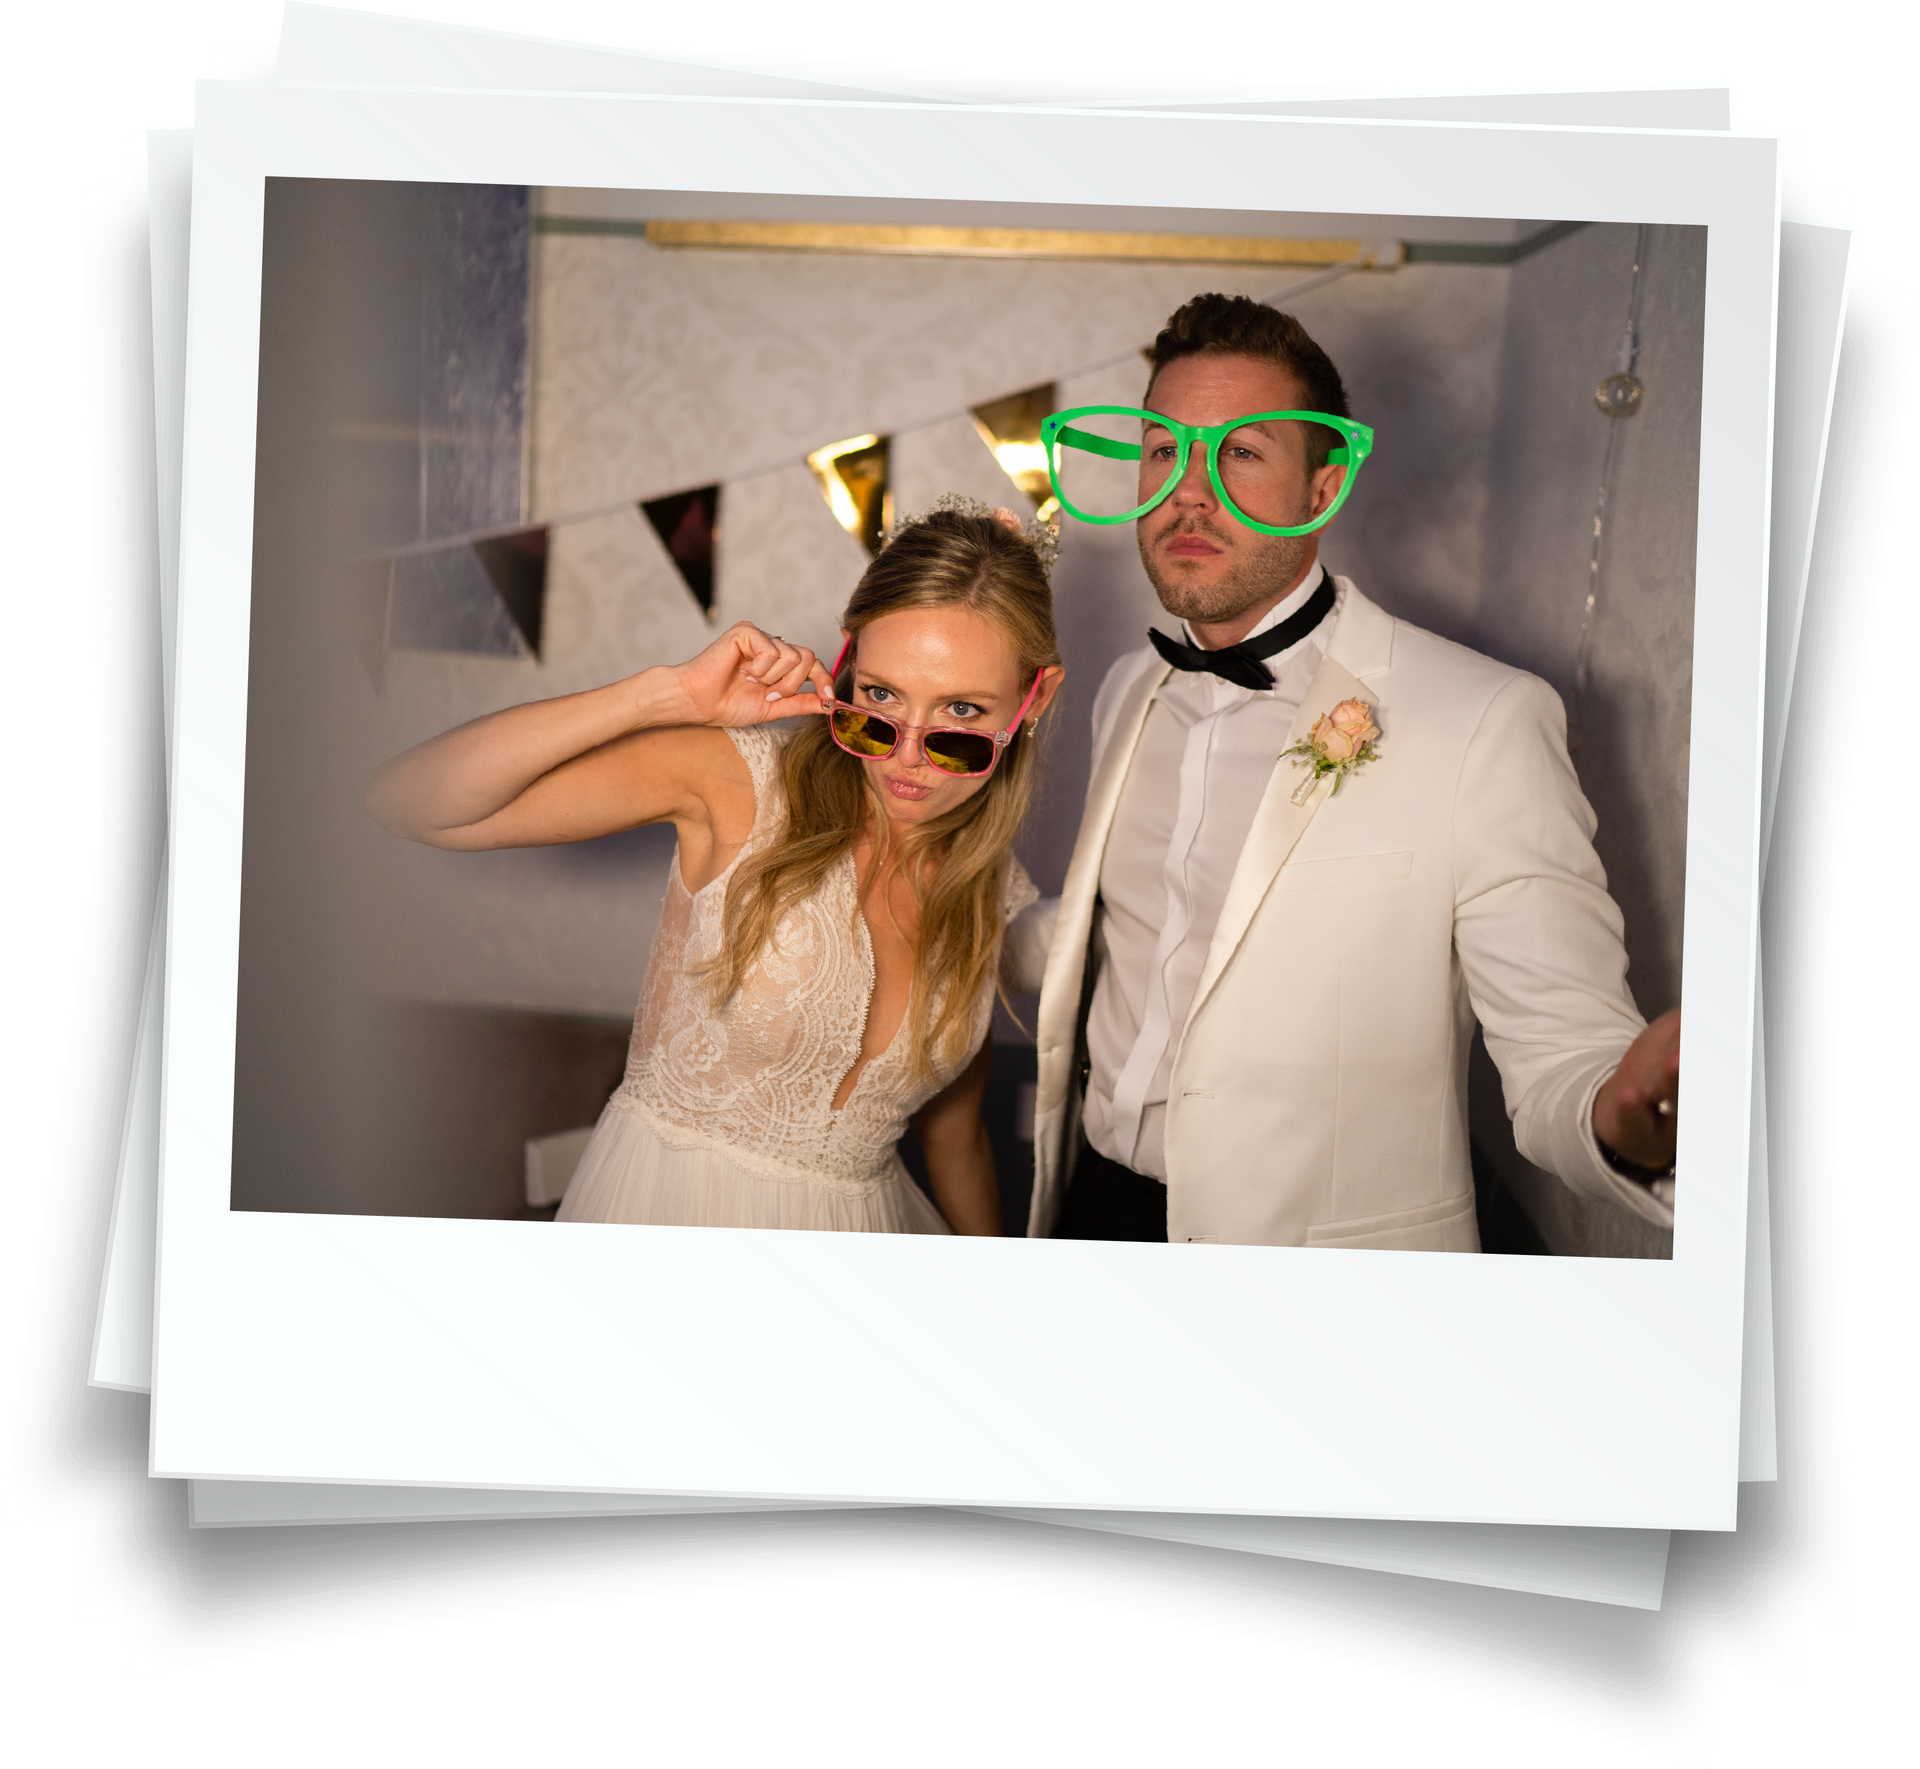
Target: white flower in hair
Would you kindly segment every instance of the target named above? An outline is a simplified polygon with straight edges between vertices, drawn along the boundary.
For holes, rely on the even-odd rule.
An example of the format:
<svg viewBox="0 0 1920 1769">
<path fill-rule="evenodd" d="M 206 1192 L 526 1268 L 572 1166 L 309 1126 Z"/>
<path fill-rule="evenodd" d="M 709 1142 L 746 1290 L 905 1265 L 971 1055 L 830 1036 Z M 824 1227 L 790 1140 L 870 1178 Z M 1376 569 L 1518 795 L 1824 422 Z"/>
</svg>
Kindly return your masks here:
<svg viewBox="0 0 1920 1769">
<path fill-rule="evenodd" d="M 1057 525 L 1036 519 L 1024 522 L 1014 511 L 1005 507 L 994 507 L 962 494 L 947 493 L 940 496 L 929 511 L 907 515 L 896 521 L 885 537 L 888 542 L 935 514 L 950 513 L 992 520 L 1025 542 L 1033 551 L 1043 571 L 1049 573 L 1057 559 L 1059 541 Z"/>
</svg>

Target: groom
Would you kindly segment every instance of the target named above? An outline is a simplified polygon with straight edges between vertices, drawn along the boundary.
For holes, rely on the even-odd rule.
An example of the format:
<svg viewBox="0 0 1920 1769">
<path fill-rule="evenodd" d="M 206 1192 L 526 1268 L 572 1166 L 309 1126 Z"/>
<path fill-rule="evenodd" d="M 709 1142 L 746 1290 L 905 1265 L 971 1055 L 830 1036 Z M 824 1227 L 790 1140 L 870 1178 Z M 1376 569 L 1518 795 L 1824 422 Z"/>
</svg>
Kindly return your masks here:
<svg viewBox="0 0 1920 1769">
<path fill-rule="evenodd" d="M 1466 1118 L 1467 1059 L 1476 1018 L 1500 1073 L 1520 1152 L 1574 1188 L 1670 1225 L 1680 1011 L 1646 1026 L 1627 988 L 1622 922 L 1591 844 L 1594 822 L 1568 759 L 1562 703 L 1544 682 L 1394 619 L 1318 562 L 1318 535 L 1263 533 L 1222 503 L 1197 442 L 1174 490 L 1135 524 L 1140 556 L 1175 629 L 1116 663 L 1098 694 L 1089 798 L 1049 945 L 1039 1010 L 1035 1188 L 1029 1233 L 1059 1237 L 1478 1251 Z M 1155 343 L 1146 409 L 1189 426 L 1284 410 L 1350 415 L 1338 370 L 1293 318 L 1241 297 L 1201 295 L 1175 313 Z M 1330 427 L 1275 419 L 1238 452 L 1227 438 L 1220 470 L 1271 473 L 1269 526 L 1304 526 L 1335 503 L 1348 468 Z"/>
</svg>

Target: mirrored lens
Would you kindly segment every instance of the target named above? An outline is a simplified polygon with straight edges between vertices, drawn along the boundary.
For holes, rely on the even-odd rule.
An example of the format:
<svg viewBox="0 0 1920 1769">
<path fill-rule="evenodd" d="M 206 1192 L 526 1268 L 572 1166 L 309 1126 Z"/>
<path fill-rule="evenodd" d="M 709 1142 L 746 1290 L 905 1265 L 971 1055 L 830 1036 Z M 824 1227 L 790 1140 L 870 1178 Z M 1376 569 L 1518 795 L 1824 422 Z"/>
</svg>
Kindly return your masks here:
<svg viewBox="0 0 1920 1769">
<path fill-rule="evenodd" d="M 996 750 L 991 736 L 981 733 L 944 730 L 925 733 L 924 744 L 925 755 L 932 765 L 954 774 L 979 774 L 991 766 Z"/>
<path fill-rule="evenodd" d="M 877 757 L 889 754 L 898 742 L 898 732 L 893 724 L 870 713 L 843 707 L 834 710 L 831 716 L 833 734 L 843 747 L 857 754 Z"/>
<path fill-rule="evenodd" d="M 1094 519 L 1121 517 L 1153 497 L 1177 456 L 1177 447 L 1164 459 L 1142 457 L 1143 421 L 1139 413 L 1100 413 L 1073 417 L 1054 437 L 1050 460 L 1062 495 L 1071 509 Z M 1162 444 L 1169 440 L 1163 432 L 1157 433 Z"/>
<path fill-rule="evenodd" d="M 1337 443 L 1341 439 L 1317 425 L 1310 426 L 1291 420 L 1271 420 L 1241 427 L 1220 440 L 1217 465 L 1222 487 L 1238 511 L 1254 520 L 1275 527 L 1300 526 L 1311 520 L 1310 493 L 1306 468 L 1308 439 L 1317 436 Z"/>
</svg>

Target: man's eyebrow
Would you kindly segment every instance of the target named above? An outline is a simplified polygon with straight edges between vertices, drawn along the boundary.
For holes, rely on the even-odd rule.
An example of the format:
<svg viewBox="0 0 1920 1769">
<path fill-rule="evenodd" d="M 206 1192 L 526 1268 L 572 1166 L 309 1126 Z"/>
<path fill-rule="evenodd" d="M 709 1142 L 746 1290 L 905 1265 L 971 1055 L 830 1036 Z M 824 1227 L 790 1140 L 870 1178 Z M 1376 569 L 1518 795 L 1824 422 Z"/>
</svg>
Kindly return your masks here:
<svg viewBox="0 0 1920 1769">
<path fill-rule="evenodd" d="M 1247 426 L 1268 430 L 1270 426 L 1301 421 L 1262 414 L 1249 414 L 1230 421 L 1234 425 Z M 1149 426 L 1172 428 L 1176 421 L 1142 408 Z"/>
</svg>

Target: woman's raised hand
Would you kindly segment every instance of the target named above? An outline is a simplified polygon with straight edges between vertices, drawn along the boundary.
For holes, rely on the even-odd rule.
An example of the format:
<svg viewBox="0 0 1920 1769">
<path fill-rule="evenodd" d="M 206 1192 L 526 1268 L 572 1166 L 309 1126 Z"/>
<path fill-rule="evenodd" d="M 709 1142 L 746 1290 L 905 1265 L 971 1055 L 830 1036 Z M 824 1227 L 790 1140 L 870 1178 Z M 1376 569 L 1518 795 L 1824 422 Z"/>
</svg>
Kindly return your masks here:
<svg viewBox="0 0 1920 1769">
<path fill-rule="evenodd" d="M 826 669 L 811 650 L 762 631 L 748 622 L 737 622 L 694 658 L 674 668 L 675 683 L 688 705 L 684 723 L 731 727 L 742 727 L 823 710 L 822 696 L 831 691 Z"/>
</svg>

